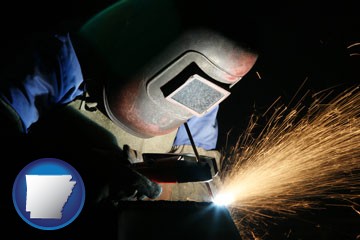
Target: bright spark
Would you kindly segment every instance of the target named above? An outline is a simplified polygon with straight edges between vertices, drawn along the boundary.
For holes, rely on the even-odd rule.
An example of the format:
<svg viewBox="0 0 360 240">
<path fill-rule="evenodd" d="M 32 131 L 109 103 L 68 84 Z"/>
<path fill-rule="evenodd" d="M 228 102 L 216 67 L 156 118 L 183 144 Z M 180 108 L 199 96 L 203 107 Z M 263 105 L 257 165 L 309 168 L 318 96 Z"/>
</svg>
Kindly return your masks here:
<svg viewBox="0 0 360 240">
<path fill-rule="evenodd" d="M 353 47 L 358 46 L 360 45 L 360 42 L 355 42 L 357 43 L 354 43 L 350 45 L 347 47 L 348 49 Z"/>
<path fill-rule="evenodd" d="M 255 138 L 253 133 L 259 126 L 254 116 L 247 129 L 235 145 L 228 152 L 223 154 L 224 160 L 223 169 L 221 173 L 222 184 L 217 194 L 228 193 L 233 194 L 233 202 L 229 205 L 229 209 L 233 216 L 234 221 L 240 230 L 249 229 L 246 224 L 256 224 L 273 217 L 273 214 L 287 216 L 295 214 L 301 210 L 315 208 L 321 199 L 338 199 L 352 201 L 360 198 L 360 94 L 359 87 L 353 87 L 332 98 L 329 91 L 324 91 L 312 96 L 313 101 L 307 109 L 300 101 L 292 110 L 282 106 L 275 109 L 273 114 L 259 134 Z"/>
<path fill-rule="evenodd" d="M 356 46 L 360 46 L 360 42 L 355 42 L 357 43 L 354 43 L 350 45 L 347 47 L 348 49 L 352 48 Z M 348 55 L 353 56 L 359 56 L 360 54 L 360 53 L 351 53 Z"/>
<path fill-rule="evenodd" d="M 235 199 L 234 200 L 234 195 L 232 193 L 228 192 L 224 192 L 220 194 L 219 194 L 215 197 L 213 202 L 217 205 L 224 206 L 225 206 L 229 205 L 233 203 Z"/>
<path fill-rule="evenodd" d="M 262 79 L 260 74 L 257 70 L 256 73 L 257 77 L 258 75 L 258 79 Z"/>
</svg>

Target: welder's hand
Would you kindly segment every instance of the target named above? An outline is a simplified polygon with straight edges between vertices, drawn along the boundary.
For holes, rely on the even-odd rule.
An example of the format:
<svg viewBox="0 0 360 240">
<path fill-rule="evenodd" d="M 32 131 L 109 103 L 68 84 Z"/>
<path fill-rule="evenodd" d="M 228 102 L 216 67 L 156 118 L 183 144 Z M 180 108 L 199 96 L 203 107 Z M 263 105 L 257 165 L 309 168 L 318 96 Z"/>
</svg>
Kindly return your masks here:
<svg viewBox="0 0 360 240">
<path fill-rule="evenodd" d="M 111 201 L 134 200 L 141 200 L 147 198 L 154 199 L 160 196 L 162 189 L 160 185 L 150 180 L 138 172 L 134 170 L 127 166 L 123 166 L 118 169 L 118 173 L 112 178 L 108 186 L 108 197 Z"/>
<path fill-rule="evenodd" d="M 154 199 L 160 196 L 162 189 L 160 185 L 152 181 L 132 168 L 131 167 L 132 158 L 134 157 L 130 147 L 126 145 L 121 151 L 109 151 L 97 149 L 97 153 L 102 159 L 111 164 L 108 167 L 105 186 L 103 187 L 97 201 L 109 200 L 113 202 L 131 200 L 141 200 L 147 198 Z"/>
<path fill-rule="evenodd" d="M 125 144 L 123 147 L 123 150 L 124 154 L 129 162 L 129 163 L 133 164 L 134 163 L 143 162 L 143 159 L 142 154 L 134 149 L 133 149 L 128 145 Z"/>
</svg>

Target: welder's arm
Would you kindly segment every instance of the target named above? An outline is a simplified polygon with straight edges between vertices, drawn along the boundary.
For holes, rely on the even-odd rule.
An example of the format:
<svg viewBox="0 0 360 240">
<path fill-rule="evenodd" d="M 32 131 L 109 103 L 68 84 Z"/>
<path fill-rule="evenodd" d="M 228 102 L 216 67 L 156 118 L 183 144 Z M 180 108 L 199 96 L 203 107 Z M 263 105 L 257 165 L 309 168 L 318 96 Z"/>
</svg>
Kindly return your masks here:
<svg viewBox="0 0 360 240">
<path fill-rule="evenodd" d="M 216 148 L 218 136 L 217 113 L 218 113 L 219 105 L 216 106 L 216 107 L 202 117 L 193 117 L 187 121 L 188 125 L 194 141 L 195 145 L 202 148 L 206 150 L 212 150 Z M 189 137 L 183 124 L 179 128 L 174 141 L 173 146 L 191 145 Z"/>
</svg>

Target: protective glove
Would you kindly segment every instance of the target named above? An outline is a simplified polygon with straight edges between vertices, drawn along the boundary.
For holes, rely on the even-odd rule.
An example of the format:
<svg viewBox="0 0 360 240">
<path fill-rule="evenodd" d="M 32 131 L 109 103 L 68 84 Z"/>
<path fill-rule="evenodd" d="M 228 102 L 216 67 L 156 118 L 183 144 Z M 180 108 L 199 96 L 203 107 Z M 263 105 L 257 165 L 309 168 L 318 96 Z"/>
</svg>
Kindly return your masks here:
<svg viewBox="0 0 360 240">
<path fill-rule="evenodd" d="M 157 183 L 149 179 L 135 170 L 131 168 L 131 163 L 129 160 L 133 157 L 129 147 L 127 145 L 122 151 L 102 152 L 101 155 L 103 160 L 107 160 L 112 165 L 108 169 L 106 182 L 102 188 L 98 198 L 97 202 L 106 201 L 110 201 L 115 204 L 120 201 L 125 201 L 142 200 L 147 198 L 152 199 L 159 197 L 162 192 L 161 186 Z M 98 153 L 103 150 L 97 150 L 97 155 Z"/>
<path fill-rule="evenodd" d="M 138 172 L 134 170 L 127 166 L 123 166 L 117 170 L 117 174 L 110 181 L 108 188 L 108 199 L 114 202 L 118 201 L 131 200 L 142 200 L 146 198 L 154 199 L 161 195 L 162 189 L 160 185 L 150 180 Z"/>
</svg>

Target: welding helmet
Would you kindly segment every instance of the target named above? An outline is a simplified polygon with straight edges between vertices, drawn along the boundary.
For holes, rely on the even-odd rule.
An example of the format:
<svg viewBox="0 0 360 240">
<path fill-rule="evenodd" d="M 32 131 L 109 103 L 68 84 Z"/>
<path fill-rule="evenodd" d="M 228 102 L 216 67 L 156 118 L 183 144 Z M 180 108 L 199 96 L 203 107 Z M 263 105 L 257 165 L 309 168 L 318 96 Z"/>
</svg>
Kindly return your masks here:
<svg viewBox="0 0 360 240">
<path fill-rule="evenodd" d="M 184 14 L 180 13 L 174 1 L 166 0 L 129 0 L 118 2 L 96 15 L 81 27 L 80 33 L 95 49 L 108 69 L 110 76 L 104 84 L 102 97 L 107 116 L 116 124 L 131 134 L 143 138 L 147 138 L 167 134 L 175 130 L 193 116 L 202 116 L 230 95 L 230 88 L 236 83 L 252 68 L 256 61 L 258 55 L 222 34 L 208 27 L 190 26 L 183 24 Z"/>
</svg>

